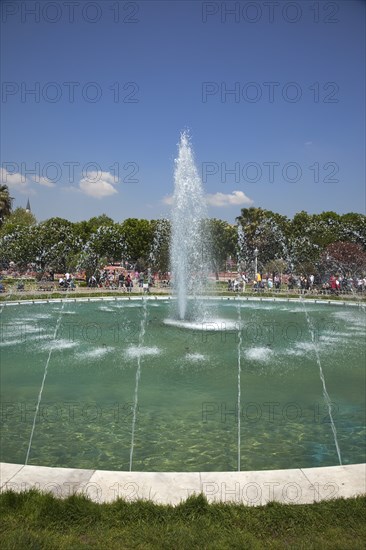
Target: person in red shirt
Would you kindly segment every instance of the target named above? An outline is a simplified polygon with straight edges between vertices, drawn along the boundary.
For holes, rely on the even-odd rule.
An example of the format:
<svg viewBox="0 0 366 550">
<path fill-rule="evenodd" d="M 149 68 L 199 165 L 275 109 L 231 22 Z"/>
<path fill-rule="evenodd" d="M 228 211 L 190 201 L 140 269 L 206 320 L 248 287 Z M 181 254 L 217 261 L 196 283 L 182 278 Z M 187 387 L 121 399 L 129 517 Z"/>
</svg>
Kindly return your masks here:
<svg viewBox="0 0 366 550">
<path fill-rule="evenodd" d="M 331 291 L 333 294 L 337 289 L 336 279 L 334 275 L 331 275 L 330 279 L 329 280 Z"/>
</svg>

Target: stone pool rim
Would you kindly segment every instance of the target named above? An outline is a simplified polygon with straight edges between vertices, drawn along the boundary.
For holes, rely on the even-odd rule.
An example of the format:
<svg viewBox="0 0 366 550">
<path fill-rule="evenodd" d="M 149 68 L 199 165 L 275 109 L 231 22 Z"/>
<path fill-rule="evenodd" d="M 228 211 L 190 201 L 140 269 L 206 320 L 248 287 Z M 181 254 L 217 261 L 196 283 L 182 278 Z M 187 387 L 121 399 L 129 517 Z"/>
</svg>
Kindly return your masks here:
<svg viewBox="0 0 366 550">
<path fill-rule="evenodd" d="M 8 300 L 0 302 L 0 309 L 6 306 L 46 304 L 51 303 L 95 302 L 102 301 L 140 301 L 144 300 L 155 301 L 159 300 L 168 302 L 177 299 L 173 296 L 169 295 L 142 295 L 125 296 L 118 295 L 112 296 L 102 296 L 92 297 L 88 296 L 82 297 L 73 297 L 69 295 L 64 298 L 39 298 L 20 300 Z M 280 296 L 276 297 L 256 296 L 203 296 L 199 298 L 203 300 L 214 301 L 252 302 L 250 301 L 269 302 L 291 302 L 349 306 L 366 308 L 366 302 L 359 300 L 349 299 L 337 300 L 333 300 L 326 298 L 306 298 L 302 296 L 296 297 L 288 297 Z"/>
<path fill-rule="evenodd" d="M 192 495 L 204 494 L 210 503 L 219 502 L 242 504 L 249 506 L 261 506 L 273 501 L 288 504 L 307 504 L 335 498 L 349 498 L 366 495 L 366 463 L 327 467 L 231 472 L 134 472 L 50 467 L 5 463 L 0 463 L 0 493 L 9 490 L 21 492 L 35 488 L 43 492 L 51 493 L 58 498 L 65 498 L 73 494 L 84 494 L 92 500 L 99 503 L 113 502 L 119 497 L 131 502 L 139 499 L 151 501 L 156 504 L 178 505 Z"/>
</svg>

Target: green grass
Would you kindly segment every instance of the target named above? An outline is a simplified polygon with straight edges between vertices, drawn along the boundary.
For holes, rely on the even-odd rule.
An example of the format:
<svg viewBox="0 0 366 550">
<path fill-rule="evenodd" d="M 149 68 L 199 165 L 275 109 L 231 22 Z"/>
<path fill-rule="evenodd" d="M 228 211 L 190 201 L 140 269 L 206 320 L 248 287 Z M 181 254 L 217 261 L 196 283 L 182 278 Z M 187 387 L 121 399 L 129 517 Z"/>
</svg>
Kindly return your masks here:
<svg viewBox="0 0 366 550">
<path fill-rule="evenodd" d="M 202 494 L 191 497 L 177 507 L 157 505 L 149 501 L 139 501 L 131 503 L 121 500 L 108 504 L 97 504 L 82 496 L 72 496 L 62 501 L 50 495 L 32 490 L 24 493 L 5 492 L 0 495 L 0 511 L 2 519 L 0 529 L 2 550 L 63 549 L 95 548 L 106 549 L 252 549 L 327 549 L 352 550 L 363 549 L 366 538 L 366 497 L 325 501 L 308 505 L 289 505 L 274 503 L 261 507 L 247 507 L 243 505 L 218 503 L 210 505 Z"/>
</svg>

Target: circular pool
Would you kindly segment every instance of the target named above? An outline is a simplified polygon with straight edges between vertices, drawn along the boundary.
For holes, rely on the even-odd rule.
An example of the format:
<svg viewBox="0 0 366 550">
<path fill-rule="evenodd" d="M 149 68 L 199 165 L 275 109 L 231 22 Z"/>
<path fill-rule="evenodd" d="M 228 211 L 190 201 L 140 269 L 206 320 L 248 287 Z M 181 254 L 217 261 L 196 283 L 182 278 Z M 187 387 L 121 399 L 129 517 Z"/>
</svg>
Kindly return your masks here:
<svg viewBox="0 0 366 550">
<path fill-rule="evenodd" d="M 365 412 L 365 311 L 360 305 L 292 300 L 220 299 L 208 300 L 208 315 L 205 322 L 176 321 L 172 316 L 169 299 L 145 299 L 108 298 L 9 304 L 3 306 L 1 328 L 1 388 L 2 414 L 1 461 L 23 464 L 109 470 L 160 471 L 225 471 L 300 468 L 364 462 Z"/>
</svg>

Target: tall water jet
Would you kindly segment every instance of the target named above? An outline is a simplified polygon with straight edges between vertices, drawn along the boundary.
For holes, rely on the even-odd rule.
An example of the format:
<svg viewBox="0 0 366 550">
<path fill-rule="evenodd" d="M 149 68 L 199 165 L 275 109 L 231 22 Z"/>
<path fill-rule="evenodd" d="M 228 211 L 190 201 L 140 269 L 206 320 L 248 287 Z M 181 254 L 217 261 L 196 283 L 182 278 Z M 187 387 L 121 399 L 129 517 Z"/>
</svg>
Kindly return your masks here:
<svg viewBox="0 0 366 550">
<path fill-rule="evenodd" d="M 209 240 L 205 234 L 204 220 L 208 218 L 201 180 L 194 162 L 194 157 L 188 133 L 183 131 L 180 138 L 178 157 L 175 161 L 175 172 L 174 176 L 175 184 L 173 199 L 172 218 L 172 234 L 170 256 L 173 288 L 173 292 L 177 299 L 177 312 L 180 319 L 204 317 L 202 308 L 199 304 L 199 298 L 204 292 L 208 280 L 210 257 L 208 246 Z M 188 312 L 188 297 L 193 297 L 190 307 Z"/>
</svg>

